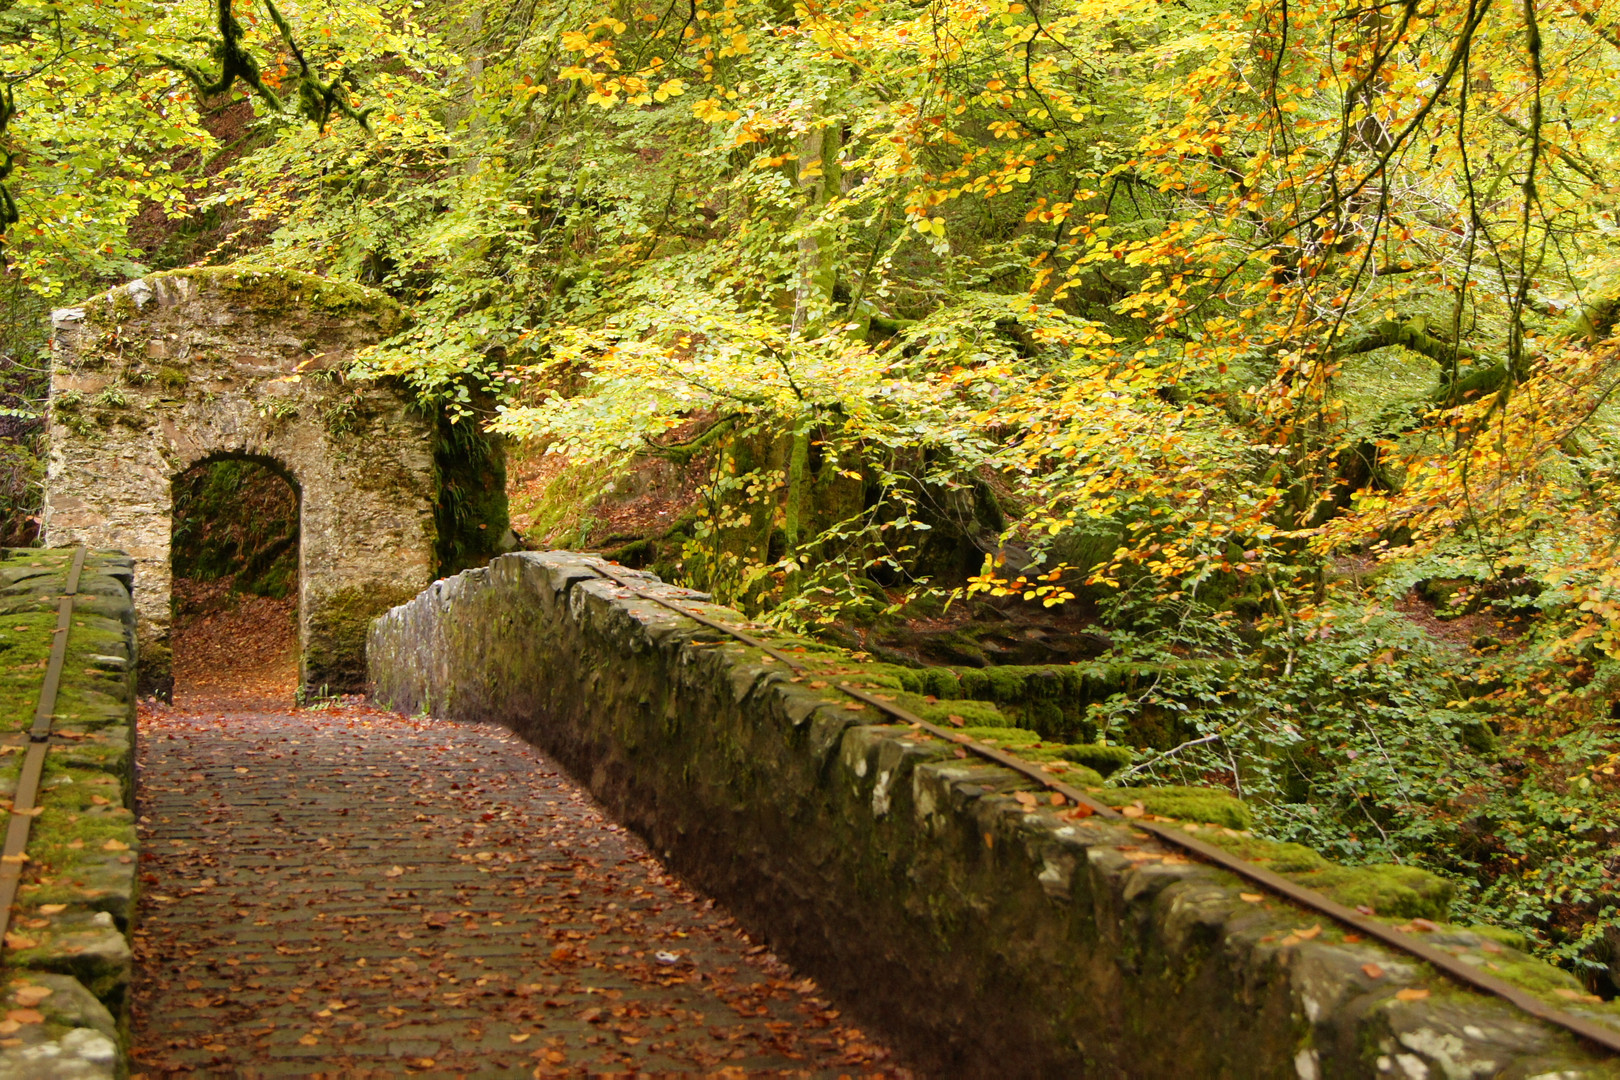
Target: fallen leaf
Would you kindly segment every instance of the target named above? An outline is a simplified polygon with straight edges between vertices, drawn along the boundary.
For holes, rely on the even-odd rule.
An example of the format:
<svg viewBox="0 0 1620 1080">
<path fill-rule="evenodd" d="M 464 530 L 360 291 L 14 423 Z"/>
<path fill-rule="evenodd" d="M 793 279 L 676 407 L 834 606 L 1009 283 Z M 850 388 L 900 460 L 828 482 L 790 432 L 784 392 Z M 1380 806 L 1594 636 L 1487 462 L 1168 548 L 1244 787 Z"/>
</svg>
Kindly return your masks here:
<svg viewBox="0 0 1620 1080">
<path fill-rule="evenodd" d="M 121 841 L 114 839 L 109 839 L 102 845 L 102 849 L 108 851 L 126 851 L 130 849 L 130 845 Z"/>
<path fill-rule="evenodd" d="M 15 1021 L 7 1019 L 5 1020 L 0 1020 L 0 1035 L 10 1035 L 21 1029 L 21 1025 Z"/>
<path fill-rule="evenodd" d="M 37 985 L 26 985 L 17 989 L 12 996 L 18 1005 L 26 1007 L 32 1007 L 39 1004 L 53 993 L 53 989 L 47 986 Z"/>
<path fill-rule="evenodd" d="M 964 718 L 958 715 L 951 714 L 947 716 L 948 721 L 953 725 L 959 727 L 965 726 L 965 722 Z"/>
<path fill-rule="evenodd" d="M 1384 970 L 1376 963 L 1365 963 L 1361 969 L 1366 976 L 1372 979 L 1379 979 L 1385 974 Z"/>
<path fill-rule="evenodd" d="M 318 1037 L 312 1034 L 306 1034 L 297 1039 L 300 1044 L 306 1046 L 316 1046 L 319 1041 Z"/>
<path fill-rule="evenodd" d="M 1322 928 L 1320 924 L 1316 924 L 1308 929 L 1294 931 L 1294 934 L 1301 939 L 1309 940 L 1320 934 Z"/>
<path fill-rule="evenodd" d="M 1264 894 L 1250 893 L 1240 893 L 1240 898 L 1244 901 L 1250 903 L 1258 903 L 1264 900 Z"/>
<path fill-rule="evenodd" d="M 44 1022 L 44 1015 L 33 1008 L 11 1009 L 6 1014 L 6 1018 L 19 1024 L 35 1024 Z"/>
<path fill-rule="evenodd" d="M 54 915 L 66 910 L 66 905 L 59 903 L 41 904 L 37 910 L 44 915 Z"/>
<path fill-rule="evenodd" d="M 401 866 L 395 865 L 384 872 L 384 876 L 388 878 L 395 878 L 401 876 L 405 871 Z"/>
<path fill-rule="evenodd" d="M 7 933 L 4 937 L 4 944 L 6 948 L 16 950 L 28 949 L 37 946 L 38 942 L 34 939 L 13 933 Z"/>
<path fill-rule="evenodd" d="M 1127 818 L 1135 819 L 1140 818 L 1144 815 L 1145 811 L 1143 807 L 1139 804 L 1131 804 L 1120 809 L 1121 814 Z"/>
<path fill-rule="evenodd" d="M 1430 990 L 1423 988 L 1409 988 L 1411 987 L 1398 990 L 1395 996 L 1397 1000 L 1404 1001 L 1414 1001 L 1426 999 L 1430 996 Z"/>
<path fill-rule="evenodd" d="M 509 1039 L 512 1043 L 517 1044 L 524 1042 L 531 1038 L 531 1033 L 517 1033 L 509 1035 Z"/>
</svg>

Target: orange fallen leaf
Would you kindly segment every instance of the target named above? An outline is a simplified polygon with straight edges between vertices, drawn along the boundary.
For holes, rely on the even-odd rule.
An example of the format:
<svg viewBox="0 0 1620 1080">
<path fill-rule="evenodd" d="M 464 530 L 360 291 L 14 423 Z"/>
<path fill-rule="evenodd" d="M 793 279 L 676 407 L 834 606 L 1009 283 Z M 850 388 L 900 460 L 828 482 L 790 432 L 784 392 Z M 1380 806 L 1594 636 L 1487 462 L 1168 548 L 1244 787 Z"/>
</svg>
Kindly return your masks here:
<svg viewBox="0 0 1620 1080">
<path fill-rule="evenodd" d="M 44 1022 L 43 1014 L 32 1008 L 10 1009 L 6 1015 L 6 1019 L 21 1024 L 35 1024 Z"/>
<path fill-rule="evenodd" d="M 384 872 L 384 876 L 388 878 L 395 878 L 401 876 L 405 871 L 401 866 L 395 865 Z"/>
<path fill-rule="evenodd" d="M 1050 797 L 1050 803 L 1054 806 L 1063 806 L 1067 800 L 1065 796 L 1057 792 L 1053 792 Z"/>
<path fill-rule="evenodd" d="M 1430 990 L 1423 988 L 1409 988 L 1411 987 L 1398 990 L 1395 996 L 1399 1001 L 1414 1001 L 1426 999 L 1430 996 Z"/>
<path fill-rule="evenodd" d="M 1385 973 L 1381 967 L 1375 963 L 1362 964 L 1362 970 L 1365 975 L 1372 979 L 1382 978 Z"/>
<path fill-rule="evenodd" d="M 1258 903 L 1264 900 L 1264 894 L 1252 893 L 1240 893 L 1240 898 L 1244 901 L 1250 903 Z"/>
<path fill-rule="evenodd" d="M 126 851 L 130 849 L 130 845 L 121 841 L 114 839 L 108 839 L 102 846 L 103 850 L 110 851 Z"/>
<path fill-rule="evenodd" d="M 1321 933 L 1321 924 L 1317 924 L 1306 930 L 1297 930 L 1293 933 L 1301 939 L 1309 940 Z"/>
<path fill-rule="evenodd" d="M 300 1044 L 306 1046 L 315 1046 L 319 1041 L 318 1037 L 313 1034 L 306 1034 L 297 1039 Z"/>
<path fill-rule="evenodd" d="M 37 946 L 38 942 L 34 939 L 16 933 L 7 933 L 4 937 L 4 944 L 6 948 L 16 950 L 28 949 Z"/>
<path fill-rule="evenodd" d="M 950 714 L 947 718 L 952 725 L 959 727 L 965 726 L 965 722 L 964 718 L 958 715 Z"/>
<path fill-rule="evenodd" d="M 1121 814 L 1127 818 L 1135 819 L 1143 816 L 1145 812 L 1144 808 L 1139 804 L 1132 804 L 1121 808 Z"/>
<path fill-rule="evenodd" d="M 20 1030 L 21 1025 L 15 1021 L 7 1019 L 5 1020 L 0 1020 L 0 1035 L 10 1035 Z"/>
<path fill-rule="evenodd" d="M 11 995 L 18 1005 L 26 1007 L 32 1007 L 39 1004 L 53 993 L 53 988 L 46 986 L 31 984 L 19 988 Z"/>
<path fill-rule="evenodd" d="M 510 1041 L 515 1044 L 522 1043 L 531 1038 L 531 1033 L 517 1033 L 509 1035 Z"/>
</svg>

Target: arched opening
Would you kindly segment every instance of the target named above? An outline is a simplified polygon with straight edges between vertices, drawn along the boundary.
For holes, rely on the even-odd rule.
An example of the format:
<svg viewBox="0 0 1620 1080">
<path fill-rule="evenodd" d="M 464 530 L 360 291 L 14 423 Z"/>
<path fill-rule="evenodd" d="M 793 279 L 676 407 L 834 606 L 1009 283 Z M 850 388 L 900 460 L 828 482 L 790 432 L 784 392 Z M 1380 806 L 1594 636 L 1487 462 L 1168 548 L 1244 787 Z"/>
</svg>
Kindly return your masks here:
<svg viewBox="0 0 1620 1080">
<path fill-rule="evenodd" d="M 243 697 L 291 701 L 298 685 L 298 624 L 301 497 L 293 478 L 275 461 L 242 455 L 212 456 L 179 473 L 172 481 L 171 567 L 172 571 L 172 667 L 175 699 Z"/>
</svg>

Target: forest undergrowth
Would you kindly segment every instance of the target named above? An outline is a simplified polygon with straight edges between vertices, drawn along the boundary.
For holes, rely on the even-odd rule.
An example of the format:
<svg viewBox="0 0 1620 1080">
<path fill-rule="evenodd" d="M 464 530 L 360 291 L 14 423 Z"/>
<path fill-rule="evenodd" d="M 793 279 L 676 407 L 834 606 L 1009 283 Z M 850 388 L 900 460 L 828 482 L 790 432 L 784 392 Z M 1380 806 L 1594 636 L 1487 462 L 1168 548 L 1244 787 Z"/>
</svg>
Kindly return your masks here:
<svg viewBox="0 0 1620 1080">
<path fill-rule="evenodd" d="M 785 626 L 820 633 L 886 660 L 990 672 L 1100 664 L 1132 676 L 1063 730 L 1131 751 L 1110 783 L 1197 782 L 1241 794 L 1262 830 L 1344 861 L 1419 863 L 1459 884 L 1453 916 L 1509 925 L 1606 994 L 1619 976 L 1620 685 L 1616 368 L 1619 13 L 1606 1 L 1100 0 L 760 0 L 483 3 L 469 0 L 135 0 L 115 5 L 16 0 L 0 11 L 0 58 L 18 105 L 3 124 L 17 219 L 8 232 L 0 495 L 11 535 L 26 539 L 36 512 L 45 310 L 129 277 L 196 262 L 305 270 L 385 289 L 411 312 L 410 328 L 364 355 L 354 375 L 400 381 L 451 424 L 476 425 L 511 446 L 513 516 L 529 543 L 598 548 Z"/>
</svg>

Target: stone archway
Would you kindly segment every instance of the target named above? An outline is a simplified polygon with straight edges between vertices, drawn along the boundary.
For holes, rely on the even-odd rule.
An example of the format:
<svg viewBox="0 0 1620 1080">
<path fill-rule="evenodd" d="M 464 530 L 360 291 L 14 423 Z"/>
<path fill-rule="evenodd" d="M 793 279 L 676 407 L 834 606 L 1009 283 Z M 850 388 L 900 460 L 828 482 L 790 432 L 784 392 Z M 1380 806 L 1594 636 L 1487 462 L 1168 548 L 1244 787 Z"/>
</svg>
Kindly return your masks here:
<svg viewBox="0 0 1620 1080">
<path fill-rule="evenodd" d="M 143 686 L 163 693 L 170 688 L 171 481 L 194 464 L 227 455 L 271 463 L 291 481 L 300 499 L 299 635 L 302 682 L 311 689 L 352 690 L 363 685 L 365 633 L 372 617 L 413 596 L 433 579 L 436 567 L 434 429 L 402 392 L 384 383 L 347 381 L 342 374 L 356 351 L 396 331 L 402 320 L 396 304 L 380 293 L 303 274 L 212 267 L 160 274 L 119 287 L 80 306 L 53 312 L 52 384 L 43 524 L 46 544 L 120 548 L 135 557 L 135 593 Z"/>
</svg>

